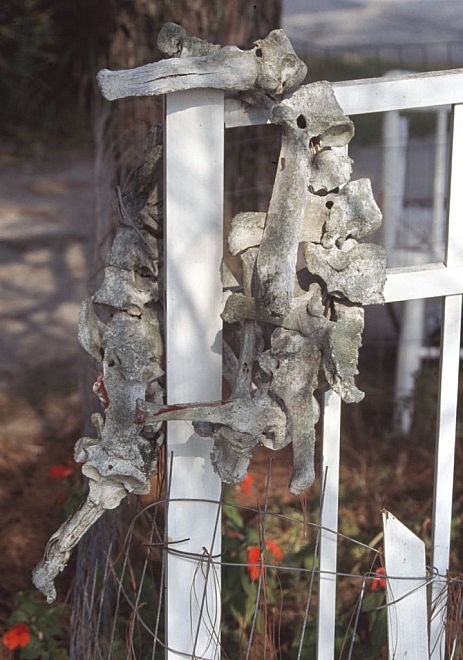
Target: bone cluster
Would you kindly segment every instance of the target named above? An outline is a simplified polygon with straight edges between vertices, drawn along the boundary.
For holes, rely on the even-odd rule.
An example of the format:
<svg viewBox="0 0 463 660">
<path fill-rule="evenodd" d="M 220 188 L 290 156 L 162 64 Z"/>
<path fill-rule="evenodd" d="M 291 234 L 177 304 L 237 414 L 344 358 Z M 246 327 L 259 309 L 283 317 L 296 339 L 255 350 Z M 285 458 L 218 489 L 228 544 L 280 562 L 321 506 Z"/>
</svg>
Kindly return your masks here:
<svg viewBox="0 0 463 660">
<path fill-rule="evenodd" d="M 352 166 L 345 149 L 353 135 L 353 124 L 339 107 L 330 84 L 322 82 L 299 87 L 307 71 L 282 30 L 273 31 L 247 52 L 232 46 L 224 48 L 187 36 L 182 27 L 168 23 L 160 32 L 158 45 L 169 59 L 127 71 L 101 71 L 97 77 L 103 95 L 110 100 L 126 96 L 160 94 L 197 87 L 210 87 L 242 93 L 243 102 L 271 109 L 270 120 L 282 129 L 281 150 L 268 213 L 243 212 L 234 217 L 228 241 L 231 254 L 240 256 L 243 268 L 242 292 L 230 295 L 222 312 L 224 322 L 240 328 L 240 349 L 231 362 L 236 367 L 229 401 L 164 407 L 162 319 L 162 130 L 157 126 L 149 135 L 145 161 L 134 177 L 133 191 L 117 197 L 121 222 L 105 264 L 105 279 L 94 295 L 82 304 L 78 339 L 100 368 L 93 390 L 101 399 L 105 413 L 93 415 L 96 438 L 80 438 L 74 454 L 89 482 L 88 498 L 51 538 L 43 558 L 32 574 L 36 585 L 52 602 L 55 596 L 54 577 L 63 569 L 75 544 L 106 509 L 114 509 L 128 493 L 147 494 L 156 466 L 156 449 L 162 442 L 162 423 L 167 420 L 191 420 L 198 435 L 213 438 L 212 465 L 225 483 L 236 483 L 245 478 L 254 447 L 261 444 L 275 451 L 293 443 L 293 471 L 289 490 L 298 495 L 314 482 L 315 425 L 320 414 L 316 393 L 334 389 L 347 403 L 360 401 L 363 396 L 354 383 L 363 326 L 363 304 L 381 303 L 385 274 L 385 250 L 362 240 L 379 228 L 382 219 L 368 180 L 350 181 Z"/>
<path fill-rule="evenodd" d="M 243 293 L 233 293 L 228 299 L 222 316 L 226 323 L 241 323 L 241 344 L 235 383 L 230 400 L 222 405 L 199 404 L 170 410 L 143 403 L 139 403 L 140 419 L 151 420 L 190 419 L 198 435 L 214 437 L 212 464 L 225 483 L 237 483 L 245 478 L 254 446 L 263 445 L 277 451 L 292 442 L 294 466 L 289 490 L 298 495 L 314 482 L 315 425 L 319 417 L 319 406 L 315 394 L 332 388 L 347 403 L 358 402 L 364 397 L 354 382 L 363 327 L 363 304 L 382 303 L 386 261 L 384 250 L 378 245 L 358 242 L 380 227 L 382 217 L 373 197 L 369 180 L 350 181 L 352 166 L 345 149 L 353 134 L 353 124 L 343 113 L 329 84 L 321 82 L 301 87 L 288 98 L 275 105 L 269 120 L 282 127 L 282 145 L 268 213 L 241 212 L 233 220 L 228 240 L 230 252 L 241 257 L 243 269 Z"/>
<path fill-rule="evenodd" d="M 162 128 L 156 126 L 148 135 L 146 160 L 136 174 L 132 192 L 118 196 L 120 224 L 105 263 L 104 281 L 94 295 L 82 303 L 79 322 L 79 341 L 86 351 L 95 358 L 100 373 L 92 389 L 102 402 L 104 414 L 96 413 L 92 416 L 97 438 L 83 437 L 76 443 L 74 457 L 77 462 L 83 463 L 82 472 L 88 478 L 89 492 L 86 500 L 72 517 L 67 520 L 50 539 L 44 558 L 33 571 L 34 583 L 52 602 L 55 597 L 54 578 L 64 568 L 72 549 L 87 530 L 108 509 L 116 508 L 128 493 L 145 494 L 150 491 L 150 479 L 156 472 L 157 457 L 156 448 L 162 441 L 162 422 L 143 426 L 134 423 L 136 403 L 139 398 L 158 404 L 162 402 L 164 390 L 161 384 L 163 374 L 162 308 L 160 302 L 162 291 L 161 269 L 162 251 L 162 211 L 160 200 L 162 181 Z"/>
</svg>

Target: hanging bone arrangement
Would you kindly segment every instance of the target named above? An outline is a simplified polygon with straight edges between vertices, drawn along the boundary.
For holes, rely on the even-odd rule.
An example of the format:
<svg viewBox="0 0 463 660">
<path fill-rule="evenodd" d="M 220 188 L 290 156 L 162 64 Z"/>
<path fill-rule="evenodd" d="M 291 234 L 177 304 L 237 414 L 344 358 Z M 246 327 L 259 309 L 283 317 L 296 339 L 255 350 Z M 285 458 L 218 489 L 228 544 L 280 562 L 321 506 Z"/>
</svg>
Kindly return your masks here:
<svg viewBox="0 0 463 660">
<path fill-rule="evenodd" d="M 315 426 L 320 413 L 315 391 L 335 390 L 346 403 L 359 402 L 364 396 L 354 383 L 363 328 L 363 304 L 382 303 L 387 260 L 384 249 L 374 244 L 358 242 L 379 229 L 382 218 L 367 178 L 351 182 L 352 162 L 345 150 L 354 133 L 352 121 L 344 115 L 328 82 L 301 85 L 306 75 L 306 65 L 298 58 L 283 30 L 275 30 L 247 52 L 233 46 L 221 47 L 187 35 L 179 25 L 165 24 L 158 35 L 158 46 L 169 59 L 125 71 L 99 71 L 98 82 L 103 95 L 110 100 L 136 95 L 155 95 L 194 88 L 214 88 L 239 93 L 243 104 L 261 105 L 269 110 L 271 122 L 282 127 L 282 141 L 273 190 L 267 213 L 246 211 L 234 217 L 228 239 L 230 254 L 242 258 L 242 293 L 231 293 L 221 316 L 226 323 L 240 325 L 240 344 L 230 399 L 226 401 L 165 407 L 163 383 L 162 298 L 162 128 L 156 126 L 148 135 L 145 160 L 135 175 L 131 193 L 117 195 L 120 225 L 106 261 L 104 281 L 96 293 L 82 304 L 79 326 L 79 342 L 98 361 L 101 373 L 93 387 L 106 412 L 92 416 L 97 438 L 80 438 L 74 454 L 90 484 L 87 500 L 51 537 L 44 556 L 33 572 L 33 581 L 52 603 L 55 597 L 54 581 L 81 537 L 106 509 L 115 509 L 128 493 L 146 494 L 156 470 L 156 455 L 163 438 L 164 420 L 191 420 L 197 435 L 213 438 L 212 465 L 225 483 L 237 483 L 245 478 L 254 446 L 263 445 L 276 451 L 293 442 L 293 472 L 289 487 L 295 495 L 307 490 L 314 481 Z"/>
</svg>

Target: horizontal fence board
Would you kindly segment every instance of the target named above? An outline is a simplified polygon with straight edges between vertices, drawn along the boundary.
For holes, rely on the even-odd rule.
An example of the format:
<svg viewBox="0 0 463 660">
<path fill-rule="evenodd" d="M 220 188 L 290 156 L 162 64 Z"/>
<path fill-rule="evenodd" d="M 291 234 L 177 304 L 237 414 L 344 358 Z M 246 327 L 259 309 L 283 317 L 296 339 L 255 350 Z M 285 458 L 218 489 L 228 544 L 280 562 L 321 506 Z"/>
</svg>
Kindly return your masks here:
<svg viewBox="0 0 463 660">
<path fill-rule="evenodd" d="M 388 270 L 384 293 L 385 302 L 394 302 L 417 299 L 438 297 L 463 293 L 463 267 L 450 268 L 442 264 L 430 264 L 423 266 Z"/>
<path fill-rule="evenodd" d="M 411 74 L 332 83 L 337 100 L 346 114 L 351 115 L 398 110 L 458 104 L 463 102 L 463 68 L 443 71 Z M 270 110 L 248 106 L 235 98 L 226 99 L 225 124 L 228 128 L 268 123 Z"/>
</svg>

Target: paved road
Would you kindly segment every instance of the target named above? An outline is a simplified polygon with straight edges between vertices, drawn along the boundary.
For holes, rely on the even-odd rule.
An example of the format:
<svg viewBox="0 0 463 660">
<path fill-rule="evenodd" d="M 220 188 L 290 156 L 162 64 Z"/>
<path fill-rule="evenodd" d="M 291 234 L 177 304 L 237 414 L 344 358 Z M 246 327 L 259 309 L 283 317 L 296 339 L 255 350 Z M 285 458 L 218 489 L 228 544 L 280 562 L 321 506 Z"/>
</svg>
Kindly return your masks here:
<svg viewBox="0 0 463 660">
<path fill-rule="evenodd" d="M 448 57 L 447 44 L 460 41 L 460 47 L 452 46 L 452 58 L 463 65 L 463 4 L 460 0 L 284 0 L 283 26 L 296 47 L 302 48 L 304 44 L 308 49 L 356 48 L 392 45 L 406 47 L 426 46 L 430 58 L 443 60 Z"/>
</svg>

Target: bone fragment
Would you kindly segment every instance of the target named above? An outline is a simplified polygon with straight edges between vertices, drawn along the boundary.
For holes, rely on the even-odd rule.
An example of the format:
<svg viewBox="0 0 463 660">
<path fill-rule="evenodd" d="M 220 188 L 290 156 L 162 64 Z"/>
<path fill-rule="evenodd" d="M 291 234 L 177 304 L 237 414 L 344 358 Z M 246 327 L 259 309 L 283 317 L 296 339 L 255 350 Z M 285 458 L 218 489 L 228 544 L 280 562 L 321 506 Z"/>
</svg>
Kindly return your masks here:
<svg viewBox="0 0 463 660">
<path fill-rule="evenodd" d="M 259 246 L 261 242 L 266 220 L 266 213 L 262 212 L 243 212 L 236 215 L 232 220 L 230 232 L 228 238 L 228 245 L 230 253 L 234 256 L 250 248 Z"/>
<path fill-rule="evenodd" d="M 196 57 L 208 55 L 221 49 L 221 45 L 212 44 L 204 40 L 192 36 L 188 36 L 184 28 L 178 24 L 170 22 L 163 25 L 158 35 L 157 44 L 160 51 L 168 57 Z"/>
<path fill-rule="evenodd" d="M 287 419 L 287 439 L 293 444 L 293 472 L 289 488 L 292 493 L 299 494 L 311 486 L 315 478 L 314 461 L 315 426 L 319 416 L 319 407 L 313 395 L 318 383 L 318 371 L 321 358 L 321 350 L 318 342 L 286 329 L 276 329 L 272 336 L 271 355 L 274 359 L 270 391 L 284 402 Z"/>
<path fill-rule="evenodd" d="M 316 152 L 313 158 L 311 176 L 309 182 L 309 189 L 318 195 L 325 195 L 329 192 L 333 191 L 337 191 L 349 182 L 352 172 L 352 159 L 346 154 L 335 148 L 330 148 L 321 150 Z"/>
<path fill-rule="evenodd" d="M 265 39 L 255 42 L 255 47 L 249 51 L 243 51 L 234 46 L 227 46 L 210 54 L 197 57 L 183 57 L 159 61 L 128 70 L 114 71 L 103 69 L 97 75 L 98 84 L 104 97 L 111 100 L 132 96 L 147 96 L 164 94 L 194 88 L 211 88 L 229 91 L 243 91 L 257 88 L 271 94 L 281 95 L 302 82 L 307 72 L 306 66 L 296 55 L 287 36 L 283 30 L 274 30 Z"/>
<path fill-rule="evenodd" d="M 268 436 L 275 438 L 275 443 L 282 447 L 286 445 L 285 434 L 286 416 L 278 404 L 266 396 L 256 396 L 250 399 L 236 399 L 225 402 L 215 402 L 200 404 L 192 404 L 162 408 L 140 399 L 137 403 L 137 422 L 143 424 L 152 421 L 186 420 L 227 426 L 237 432 L 251 435 L 264 444 Z"/>
<path fill-rule="evenodd" d="M 107 266 L 105 269 L 105 275 L 103 283 L 93 297 L 93 303 L 100 304 L 113 308 L 124 310 L 134 315 L 140 315 L 143 309 L 150 301 L 159 299 L 159 292 L 157 282 L 144 277 L 133 271 Z"/>
<path fill-rule="evenodd" d="M 57 576 L 65 567 L 72 551 L 82 537 L 88 530 L 102 515 L 106 509 L 116 508 L 127 493 L 122 485 L 115 482 L 108 482 L 98 483 L 91 480 L 89 493 L 87 499 L 79 508 L 74 515 L 66 520 L 50 538 L 46 548 L 44 556 L 33 570 L 33 583 L 47 598 L 47 603 L 52 603 L 56 597 L 56 590 L 53 582 Z"/>
<path fill-rule="evenodd" d="M 386 253 L 382 247 L 374 244 L 358 244 L 354 239 L 349 239 L 342 245 L 341 249 L 335 248 L 327 249 L 322 246 L 309 243 L 304 244 L 304 255 L 309 272 L 321 277 L 326 284 L 328 294 L 340 298 L 346 298 L 352 302 L 363 304 L 379 304 L 384 302 L 383 290 L 386 274 Z"/>
<path fill-rule="evenodd" d="M 364 394 L 355 385 L 354 376 L 358 374 L 357 364 L 358 360 L 358 353 L 362 343 L 362 334 L 364 323 L 364 309 L 355 305 L 346 305 L 340 302 L 334 302 L 336 320 L 329 335 L 329 349 L 324 352 L 322 364 L 327 381 L 331 388 L 341 396 L 346 403 L 358 403 L 364 398 Z"/>
<path fill-rule="evenodd" d="M 369 178 L 348 182 L 339 195 L 328 195 L 325 202 L 329 205 L 329 210 L 322 242 L 324 248 L 330 248 L 336 245 L 341 246 L 348 238 L 361 239 L 375 232 L 380 228 L 382 220 L 382 214 L 374 199 Z"/>
</svg>

